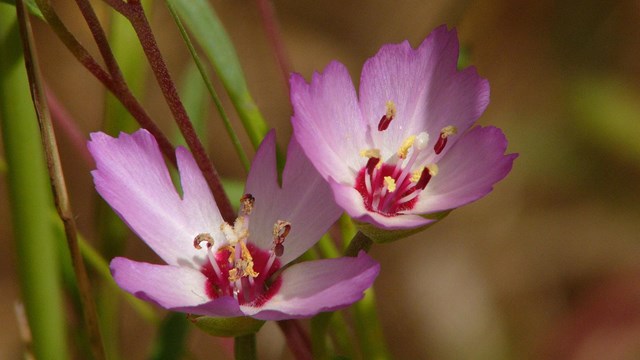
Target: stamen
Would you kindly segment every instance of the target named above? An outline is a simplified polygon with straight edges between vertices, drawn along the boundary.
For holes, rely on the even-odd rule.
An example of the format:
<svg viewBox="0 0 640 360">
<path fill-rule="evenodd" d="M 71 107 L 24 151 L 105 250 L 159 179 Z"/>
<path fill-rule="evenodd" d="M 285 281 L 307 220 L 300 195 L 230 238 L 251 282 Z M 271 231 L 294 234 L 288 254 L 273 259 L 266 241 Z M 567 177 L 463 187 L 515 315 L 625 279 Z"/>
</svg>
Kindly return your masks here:
<svg viewBox="0 0 640 360">
<path fill-rule="evenodd" d="M 394 179 L 390 176 L 386 176 L 385 175 L 384 180 L 386 187 L 386 189 L 390 192 L 394 192 L 396 189 L 396 184 L 395 179 Z"/>
<path fill-rule="evenodd" d="M 385 115 L 382 116 L 378 125 L 378 131 L 382 131 L 386 130 L 395 116 L 397 111 L 395 104 L 393 101 L 389 100 L 386 104 L 386 111 Z"/>
<path fill-rule="evenodd" d="M 418 190 L 422 190 L 425 188 L 432 177 L 437 175 L 438 171 L 438 168 L 436 164 L 432 164 L 430 165 L 425 167 L 422 171 L 421 176 L 416 185 L 415 184 L 415 189 Z"/>
<path fill-rule="evenodd" d="M 255 201 L 255 198 L 249 193 L 247 193 L 242 196 L 240 200 L 240 210 L 241 214 L 248 215 L 250 215 L 253 209 Z"/>
<path fill-rule="evenodd" d="M 398 151 L 397 154 L 400 159 L 404 159 L 407 157 L 409 149 L 413 146 L 416 137 L 415 135 L 411 135 L 403 142 Z"/>
<path fill-rule="evenodd" d="M 435 145 L 434 146 L 434 151 L 437 155 L 441 153 L 445 147 L 446 146 L 448 137 L 457 133 L 457 128 L 454 126 L 448 126 L 446 127 L 445 127 L 441 130 L 440 135 Z"/>
<path fill-rule="evenodd" d="M 287 221 L 282 220 L 278 220 L 274 225 L 273 232 L 273 242 L 274 246 L 273 251 L 276 257 L 283 256 L 284 248 L 283 244 L 291 229 L 291 224 Z"/>
<path fill-rule="evenodd" d="M 380 159 L 381 158 L 371 157 L 368 161 L 366 165 L 367 172 L 370 176 L 372 174 L 377 164 L 378 166 Z"/>
<path fill-rule="evenodd" d="M 373 158 L 381 158 L 380 151 L 379 149 L 372 148 L 374 149 L 370 149 L 362 150 L 361 149 L 360 154 L 362 157 Z"/>
<path fill-rule="evenodd" d="M 194 239 L 193 246 L 198 250 L 202 249 L 201 243 L 203 242 L 207 242 L 207 246 L 210 247 L 213 245 L 214 241 L 213 237 L 208 233 L 199 233 Z"/>
</svg>

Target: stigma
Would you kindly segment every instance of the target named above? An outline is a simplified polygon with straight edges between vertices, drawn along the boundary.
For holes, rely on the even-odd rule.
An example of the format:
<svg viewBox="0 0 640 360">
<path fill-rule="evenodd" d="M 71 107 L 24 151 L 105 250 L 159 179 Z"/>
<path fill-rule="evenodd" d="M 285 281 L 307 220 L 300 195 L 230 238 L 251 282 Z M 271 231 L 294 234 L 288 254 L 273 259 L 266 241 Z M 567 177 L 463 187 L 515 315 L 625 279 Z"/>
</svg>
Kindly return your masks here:
<svg viewBox="0 0 640 360">
<path fill-rule="evenodd" d="M 261 249 L 248 240 L 251 235 L 249 231 L 249 216 L 254 209 L 255 199 L 251 194 L 244 194 L 240 201 L 240 212 L 233 225 L 223 222 L 220 226 L 221 239 L 216 239 L 209 233 L 204 232 L 196 235 L 193 241 L 193 246 L 197 249 L 204 249 L 202 245 L 206 243 L 207 260 L 200 270 L 207 278 L 205 288 L 207 295 L 213 299 L 223 296 L 232 296 L 241 304 L 258 306 L 271 297 L 278 289 L 281 283 L 278 271 L 281 267 L 279 258 L 285 251 L 284 243 L 292 228 L 292 224 L 284 220 L 278 220 L 274 225 L 273 234 L 273 245 L 271 249 Z M 268 234 L 258 234 L 263 236 Z"/>
</svg>

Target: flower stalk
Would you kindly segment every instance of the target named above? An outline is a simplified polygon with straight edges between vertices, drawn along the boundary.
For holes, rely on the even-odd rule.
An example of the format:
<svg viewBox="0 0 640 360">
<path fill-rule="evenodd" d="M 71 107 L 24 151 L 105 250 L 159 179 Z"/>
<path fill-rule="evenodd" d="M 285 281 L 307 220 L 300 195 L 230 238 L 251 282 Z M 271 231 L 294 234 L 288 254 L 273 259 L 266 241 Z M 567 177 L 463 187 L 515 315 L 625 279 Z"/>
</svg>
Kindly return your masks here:
<svg viewBox="0 0 640 360">
<path fill-rule="evenodd" d="M 98 318 L 85 266 L 79 250 L 76 225 L 67 192 L 53 128 L 47 104 L 45 92 L 40 81 L 41 77 L 38 66 L 38 62 L 34 47 L 31 26 L 22 1 L 18 0 L 16 4 L 19 25 L 25 59 L 25 63 L 30 84 L 31 94 L 35 108 L 39 126 L 55 203 L 58 213 L 63 222 L 73 265 L 78 284 L 84 319 L 91 345 L 94 359 L 101 360 L 106 358 L 98 324 Z"/>
</svg>

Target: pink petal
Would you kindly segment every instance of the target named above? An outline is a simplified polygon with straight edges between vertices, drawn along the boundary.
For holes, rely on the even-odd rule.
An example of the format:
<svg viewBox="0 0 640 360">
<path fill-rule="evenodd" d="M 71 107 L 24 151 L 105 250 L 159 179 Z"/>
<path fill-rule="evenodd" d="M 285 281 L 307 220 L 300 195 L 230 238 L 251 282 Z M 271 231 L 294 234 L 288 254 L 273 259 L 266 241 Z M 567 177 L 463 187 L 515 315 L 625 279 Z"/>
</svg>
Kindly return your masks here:
<svg viewBox="0 0 640 360">
<path fill-rule="evenodd" d="M 353 173 L 349 166 L 360 168 L 364 160 L 359 156 L 360 151 L 369 147 L 366 143 L 367 127 L 361 115 L 354 87 L 349 74 L 345 66 L 337 62 L 331 62 L 322 74 L 315 73 L 309 85 L 299 74 L 293 74 L 290 80 L 291 88 L 291 99 L 294 111 L 292 122 L 295 136 L 299 143 L 304 144 L 304 151 L 324 178 L 331 176 L 342 182 L 353 181 Z"/>
<path fill-rule="evenodd" d="M 366 62 L 361 75 L 360 94 L 361 107 L 365 120 L 375 129 L 386 108 L 386 102 L 392 100 L 397 108 L 397 115 L 385 132 L 372 131 L 372 135 L 377 146 L 394 152 L 407 137 L 425 131 L 430 135 L 429 147 L 433 147 L 442 128 L 449 125 L 457 126 L 461 134 L 474 123 L 484 111 L 489 102 L 489 86 L 487 81 L 478 76 L 474 68 L 468 68 L 460 72 L 456 69 L 459 45 L 455 30 L 448 31 L 445 25 L 433 31 L 416 50 L 412 49 L 408 42 L 383 46 L 377 54 Z M 448 148 L 457 140 L 454 136 L 449 143 Z"/>
<path fill-rule="evenodd" d="M 212 300 L 206 295 L 205 288 L 206 277 L 199 271 L 191 268 L 168 265 L 157 265 L 133 261 L 125 258 L 114 258 L 110 265 L 113 277 L 118 285 L 123 289 L 141 299 L 157 304 L 165 309 L 202 315 L 231 317 L 230 316 L 242 316 L 237 301 L 231 297 L 225 297 Z"/>
<path fill-rule="evenodd" d="M 456 208 L 476 200 L 486 195 L 493 189 L 493 185 L 505 177 L 510 171 L 517 154 L 504 155 L 507 147 L 507 140 L 500 129 L 493 127 L 475 127 L 461 137 L 460 141 L 446 154 L 438 164 L 440 172 L 430 182 L 424 192 L 420 195 L 420 199 L 412 211 L 416 213 L 428 213 Z"/>
<path fill-rule="evenodd" d="M 347 306 L 361 299 L 364 291 L 372 285 L 379 272 L 380 265 L 363 251 L 355 258 L 347 257 L 304 262 L 296 264 L 284 271 L 282 275 L 282 285 L 280 291 L 276 294 L 260 308 L 241 307 L 244 313 L 259 319 L 270 320 L 275 320 L 310 317 L 322 311 L 333 311 Z"/>
<path fill-rule="evenodd" d="M 330 183 L 337 203 L 355 220 L 362 222 L 370 223 L 378 227 L 390 230 L 404 229 L 421 227 L 430 223 L 434 222 L 434 220 L 424 218 L 414 214 L 400 214 L 393 216 L 384 216 L 378 213 L 367 210 L 364 204 L 362 196 L 357 190 L 352 187 L 340 184 L 330 179 Z"/>
<path fill-rule="evenodd" d="M 341 210 L 333 200 L 331 190 L 307 158 L 293 137 L 288 148 L 286 164 L 283 173 L 283 187 L 278 186 L 277 179 L 275 153 L 275 133 L 272 131 L 266 136 L 256 154 L 247 182 L 246 188 L 256 199 L 254 211 L 250 217 L 250 227 L 251 241 L 263 249 L 270 249 L 273 241 L 273 226 L 279 219 L 291 222 L 291 230 L 284 243 L 284 254 L 279 260 L 284 264 L 296 258 L 316 243 L 341 214 Z"/>
<path fill-rule="evenodd" d="M 92 172 L 96 188 L 101 195 L 141 239 L 145 241 L 166 263 L 174 265 L 185 263 L 200 264 L 206 254 L 202 251 L 197 251 L 193 246 L 193 240 L 198 233 L 208 232 L 216 238 L 219 233 L 219 225 L 222 220 L 207 186 L 190 153 L 184 149 L 178 149 L 177 154 L 178 164 L 184 191 L 184 201 L 180 197 L 171 180 L 168 170 L 153 136 L 145 130 L 140 130 L 131 135 L 122 134 L 116 139 L 102 133 L 93 133 L 88 146 L 96 162 L 97 169 Z"/>
</svg>

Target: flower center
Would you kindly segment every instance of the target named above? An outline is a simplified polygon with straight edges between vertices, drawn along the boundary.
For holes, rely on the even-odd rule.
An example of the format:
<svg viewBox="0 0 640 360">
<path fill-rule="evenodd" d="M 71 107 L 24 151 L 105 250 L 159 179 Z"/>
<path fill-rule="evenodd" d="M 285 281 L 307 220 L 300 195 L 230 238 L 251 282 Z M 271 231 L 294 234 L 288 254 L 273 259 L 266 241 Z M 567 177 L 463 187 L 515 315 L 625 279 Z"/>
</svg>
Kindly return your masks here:
<svg viewBox="0 0 640 360">
<path fill-rule="evenodd" d="M 273 247 L 269 250 L 262 249 L 247 241 L 249 237 L 249 215 L 253 209 L 254 199 L 250 194 L 245 194 L 241 200 L 242 204 L 240 214 L 233 224 L 223 223 L 221 229 L 225 238 L 215 253 L 213 249 L 214 239 L 209 233 L 198 234 L 194 240 L 194 246 L 198 249 L 202 249 L 201 243 L 206 242 L 208 262 L 202 266 L 201 271 L 207 278 L 205 285 L 206 294 L 212 299 L 224 296 L 233 296 L 242 305 L 260 306 L 274 295 L 281 286 L 281 280 L 278 271 L 281 267 L 279 257 L 284 253 L 284 241 L 291 228 L 291 224 L 285 221 L 280 220 L 274 225 L 273 236 Z"/>
<path fill-rule="evenodd" d="M 368 149 L 361 151 L 361 156 L 368 158 L 366 165 L 357 173 L 354 188 L 362 195 L 365 207 L 370 211 L 374 211 L 386 216 L 393 216 L 404 211 L 412 209 L 417 202 L 420 194 L 426 187 L 433 176 L 437 176 L 438 168 L 436 164 L 424 164 L 426 151 L 431 151 L 426 148 L 430 137 L 425 131 L 406 138 L 394 155 L 383 161 L 379 149 Z M 378 131 L 382 132 L 388 129 L 397 112 L 394 102 L 389 100 L 386 104 L 386 112 L 381 118 L 378 125 Z M 446 146 L 448 137 L 455 134 L 458 130 L 453 126 L 447 126 L 441 130 L 433 150 L 436 155 L 440 154 Z"/>
</svg>

